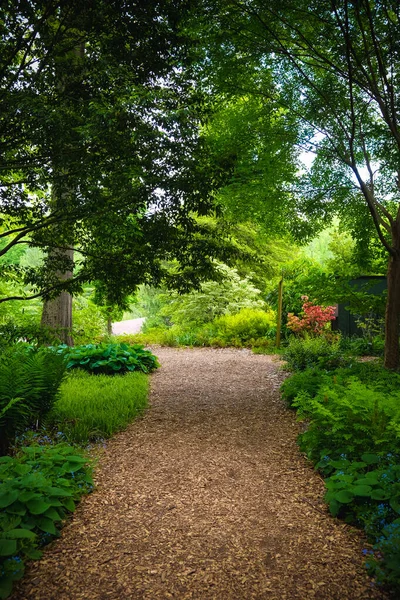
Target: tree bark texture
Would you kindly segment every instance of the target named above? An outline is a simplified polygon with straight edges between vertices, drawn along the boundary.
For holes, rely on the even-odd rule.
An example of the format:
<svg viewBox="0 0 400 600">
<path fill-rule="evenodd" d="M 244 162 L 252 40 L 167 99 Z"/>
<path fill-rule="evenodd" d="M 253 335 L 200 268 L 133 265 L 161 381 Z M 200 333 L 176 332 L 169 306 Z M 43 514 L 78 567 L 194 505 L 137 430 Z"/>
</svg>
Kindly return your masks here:
<svg viewBox="0 0 400 600">
<path fill-rule="evenodd" d="M 52 300 L 45 301 L 42 314 L 41 325 L 52 329 L 59 336 L 61 341 L 69 346 L 73 346 L 72 329 L 72 295 L 65 291 L 62 291 L 59 296 Z M 58 274 L 60 280 L 67 280 L 72 278 L 73 274 L 70 270 L 66 272 Z M 67 257 L 72 260 L 74 252 L 72 247 L 64 251 Z"/>
<path fill-rule="evenodd" d="M 398 369 L 400 364 L 399 331 L 400 333 L 400 254 L 396 252 L 396 255 L 392 255 L 389 262 L 387 281 L 388 295 L 387 299 L 385 321 L 385 349 L 384 366 L 389 369 Z"/>
<path fill-rule="evenodd" d="M 112 317 L 110 314 L 107 318 L 107 333 L 110 337 L 112 334 Z"/>
</svg>

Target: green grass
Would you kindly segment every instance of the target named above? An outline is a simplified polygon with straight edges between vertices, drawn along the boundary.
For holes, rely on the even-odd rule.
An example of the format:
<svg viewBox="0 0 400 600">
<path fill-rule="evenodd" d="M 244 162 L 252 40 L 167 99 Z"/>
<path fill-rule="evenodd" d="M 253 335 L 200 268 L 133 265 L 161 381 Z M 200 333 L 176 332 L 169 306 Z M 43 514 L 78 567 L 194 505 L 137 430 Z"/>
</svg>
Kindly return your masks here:
<svg viewBox="0 0 400 600">
<path fill-rule="evenodd" d="M 92 375 L 85 372 L 77 371 L 68 375 L 61 387 L 60 399 L 55 404 L 50 417 L 50 424 L 60 429 L 68 442 L 73 443 L 83 444 L 112 436 L 116 432 L 124 428 L 139 414 L 144 410 L 147 405 L 149 384 L 148 378 L 144 373 L 136 372 L 111 377 L 107 375 Z"/>
</svg>

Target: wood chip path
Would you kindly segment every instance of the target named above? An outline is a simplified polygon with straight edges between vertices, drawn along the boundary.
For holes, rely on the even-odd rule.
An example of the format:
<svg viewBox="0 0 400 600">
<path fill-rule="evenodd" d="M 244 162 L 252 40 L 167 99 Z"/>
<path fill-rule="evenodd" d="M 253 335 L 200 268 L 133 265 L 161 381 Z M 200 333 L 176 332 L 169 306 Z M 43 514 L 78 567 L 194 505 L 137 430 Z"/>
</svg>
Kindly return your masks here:
<svg viewBox="0 0 400 600">
<path fill-rule="evenodd" d="M 152 376 L 151 408 L 144 417 L 107 443 L 97 474 L 97 490 L 84 500 L 58 540 L 48 547 L 42 560 L 33 564 L 11 600 L 167 600 L 248 600 L 253 599 L 284 600 L 326 600 L 384 599 L 386 595 L 374 586 L 363 569 L 363 540 L 359 533 L 329 516 L 322 501 L 325 486 L 300 453 L 295 441 L 298 429 L 294 414 L 284 409 L 278 390 L 283 375 L 275 358 L 238 350 L 186 349 L 156 349 L 162 368 Z"/>
</svg>

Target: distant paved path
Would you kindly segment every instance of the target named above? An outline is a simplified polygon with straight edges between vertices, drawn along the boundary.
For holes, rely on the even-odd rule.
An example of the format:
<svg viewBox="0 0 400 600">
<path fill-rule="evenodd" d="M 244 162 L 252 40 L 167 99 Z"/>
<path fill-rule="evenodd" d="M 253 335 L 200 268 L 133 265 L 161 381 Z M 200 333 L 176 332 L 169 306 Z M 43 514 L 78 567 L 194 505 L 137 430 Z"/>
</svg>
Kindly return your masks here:
<svg viewBox="0 0 400 600">
<path fill-rule="evenodd" d="M 137 318 L 134 319 L 118 322 L 112 324 L 112 333 L 115 335 L 132 334 L 139 333 L 144 322 L 146 318 Z"/>
<path fill-rule="evenodd" d="M 373 587 L 362 566 L 362 539 L 353 529 L 329 517 L 322 500 L 325 485 L 301 455 L 295 442 L 298 429 L 294 415 L 283 407 L 277 390 L 283 375 L 273 357 L 252 354 L 248 351 L 200 349 L 157 349 L 162 368 L 152 377 L 151 408 L 146 415 L 108 443 L 99 467 L 97 491 L 85 499 L 59 539 L 45 553 L 45 558 L 33 566 L 12 600 L 60 600 L 190 600 L 349 600 L 384 599 L 385 595 Z"/>
</svg>

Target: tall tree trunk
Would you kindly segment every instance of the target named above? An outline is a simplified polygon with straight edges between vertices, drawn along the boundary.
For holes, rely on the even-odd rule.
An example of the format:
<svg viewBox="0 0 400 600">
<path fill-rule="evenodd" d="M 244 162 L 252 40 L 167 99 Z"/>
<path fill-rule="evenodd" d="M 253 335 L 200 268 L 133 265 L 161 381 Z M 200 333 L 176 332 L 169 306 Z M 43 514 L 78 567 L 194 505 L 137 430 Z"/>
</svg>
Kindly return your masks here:
<svg viewBox="0 0 400 600">
<path fill-rule="evenodd" d="M 50 328 L 59 336 L 61 341 L 69 346 L 73 346 L 72 329 L 72 295 L 65 291 L 62 291 L 59 296 L 52 300 L 47 301 L 44 303 L 41 321 L 42 326 Z M 73 275 L 71 270 L 66 272 L 57 274 L 60 280 L 66 280 L 71 279 Z M 65 255 L 72 261 L 74 252 L 72 247 L 64 251 Z"/>
<path fill-rule="evenodd" d="M 390 257 L 387 278 L 388 295 L 386 307 L 385 324 L 385 349 L 384 366 L 389 369 L 398 369 L 400 365 L 400 351 L 399 344 L 400 322 L 400 252 L 395 255 Z"/>
<path fill-rule="evenodd" d="M 63 342 L 71 346 L 73 345 L 72 330 L 72 295 L 63 290 L 58 297 L 44 303 L 41 324 L 54 330 Z M 53 189 L 54 206 L 58 209 L 62 210 L 68 203 L 69 195 L 74 192 L 67 185 L 66 189 L 57 191 Z M 73 225 L 70 225 L 69 231 L 62 236 L 66 241 L 67 248 L 64 250 L 57 249 L 57 254 L 64 254 L 72 263 L 74 254 L 73 243 Z M 70 52 L 69 58 L 72 66 L 77 60 L 84 58 L 84 45 L 82 42 Z M 58 74 L 58 85 L 60 93 L 64 94 L 69 82 L 69 74 Z M 65 273 L 57 272 L 57 278 L 64 281 L 73 278 L 73 271 L 66 271 Z M 77 96 L 76 100 L 78 103 L 79 99 Z"/>
</svg>

